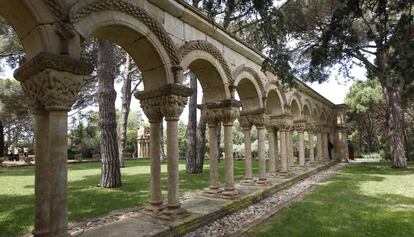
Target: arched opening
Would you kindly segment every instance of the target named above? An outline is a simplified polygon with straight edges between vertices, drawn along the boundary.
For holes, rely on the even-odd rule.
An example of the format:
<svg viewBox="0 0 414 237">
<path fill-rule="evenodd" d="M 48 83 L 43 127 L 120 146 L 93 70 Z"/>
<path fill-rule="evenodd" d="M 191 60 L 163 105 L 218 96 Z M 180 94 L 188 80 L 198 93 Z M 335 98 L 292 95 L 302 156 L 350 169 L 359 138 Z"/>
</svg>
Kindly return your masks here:
<svg viewBox="0 0 414 237">
<path fill-rule="evenodd" d="M 268 114 L 275 115 L 279 115 L 283 113 L 284 111 L 283 109 L 284 105 L 280 96 L 278 92 L 274 89 L 272 89 L 267 93 L 266 108 L 266 113 Z"/>
<path fill-rule="evenodd" d="M 297 100 L 298 99 L 292 99 L 290 106 L 291 108 L 291 114 L 292 114 L 294 119 L 299 119 L 301 116 L 301 111 L 299 103 Z"/>
</svg>

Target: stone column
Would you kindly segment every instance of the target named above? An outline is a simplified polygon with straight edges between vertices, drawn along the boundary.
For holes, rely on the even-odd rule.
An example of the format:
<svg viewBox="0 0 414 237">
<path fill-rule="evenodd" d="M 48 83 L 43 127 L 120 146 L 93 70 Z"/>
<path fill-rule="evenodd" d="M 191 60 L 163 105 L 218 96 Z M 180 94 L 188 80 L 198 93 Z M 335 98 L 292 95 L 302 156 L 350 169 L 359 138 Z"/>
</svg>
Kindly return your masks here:
<svg viewBox="0 0 414 237">
<path fill-rule="evenodd" d="M 223 109 L 222 113 L 224 126 L 224 132 L 225 166 L 225 183 L 224 190 L 223 194 L 227 196 L 234 197 L 238 196 L 239 192 L 235 189 L 234 174 L 233 153 L 232 130 L 234 120 L 238 117 L 239 113 L 239 109 L 235 107 L 230 107 L 232 108 Z"/>
<path fill-rule="evenodd" d="M 294 165 L 293 147 L 292 132 L 291 128 L 286 131 L 286 146 L 287 168 L 288 172 L 291 172 Z"/>
<path fill-rule="evenodd" d="M 280 173 L 287 173 L 287 164 L 288 166 L 287 159 L 287 150 L 286 133 L 286 129 L 280 129 L 280 137 L 281 143 L 280 141 L 281 149 L 281 158 L 280 169 Z"/>
<path fill-rule="evenodd" d="M 312 131 L 310 130 L 308 130 L 308 134 L 309 146 L 309 159 L 311 163 L 315 162 L 314 149 L 314 141 L 313 136 L 314 136 Z"/>
<path fill-rule="evenodd" d="M 317 161 L 321 161 L 323 160 L 322 143 L 323 145 L 322 139 L 322 135 L 320 131 L 318 131 L 317 134 Z"/>
<path fill-rule="evenodd" d="M 258 148 L 259 168 L 259 173 L 258 182 L 256 183 L 263 185 L 268 184 L 266 174 L 266 169 L 265 150 L 265 130 L 264 126 L 256 126 L 258 139 Z"/>
<path fill-rule="evenodd" d="M 279 171 L 278 170 L 280 167 L 280 157 L 279 150 L 280 152 L 279 145 L 278 130 L 276 129 L 274 129 L 274 148 L 275 164 L 275 171 Z"/>
<path fill-rule="evenodd" d="M 35 137 L 35 218 L 34 229 L 31 233 L 35 236 L 47 236 L 49 231 L 49 208 L 50 190 L 50 178 L 49 174 L 50 160 L 48 151 L 49 131 L 48 133 L 49 125 L 49 114 L 40 108 L 38 108 L 33 110 L 34 117 Z"/>
<path fill-rule="evenodd" d="M 202 111 L 202 115 L 204 120 L 208 124 L 209 136 L 209 148 L 210 170 L 210 175 L 209 188 L 205 191 L 210 194 L 217 194 L 221 192 L 219 185 L 218 163 L 217 144 L 217 128 L 218 122 L 216 113 L 212 110 L 208 110 L 204 105 Z"/>
<path fill-rule="evenodd" d="M 42 52 L 32 58 L 21 66 L 15 73 L 16 79 L 20 81 L 24 92 L 36 106 L 40 111 L 35 112 L 36 146 L 36 151 L 35 186 L 35 228 L 33 232 L 35 236 L 55 236 L 64 237 L 68 236 L 67 227 L 67 113 L 77 98 L 77 94 L 81 88 L 84 75 L 90 74 L 91 70 L 90 66 L 80 61 L 64 56 L 51 54 Z"/>
<path fill-rule="evenodd" d="M 304 130 L 298 130 L 299 138 L 299 165 L 300 167 L 304 167 L 305 165 L 304 142 Z"/>
<path fill-rule="evenodd" d="M 322 143 L 323 141 L 322 147 L 323 157 L 325 160 L 329 160 L 328 142 L 328 134 L 325 130 L 322 134 Z"/>
<path fill-rule="evenodd" d="M 268 153 L 269 159 L 269 173 L 274 174 L 276 174 L 276 165 L 275 148 L 276 150 L 275 143 L 275 137 L 274 130 L 273 126 L 267 126 L 266 128 L 268 132 L 268 139 L 269 149 Z"/>
<path fill-rule="evenodd" d="M 247 116 L 241 116 L 239 119 L 240 124 L 243 129 L 244 133 L 245 149 L 245 176 L 243 182 L 243 183 L 248 184 L 254 184 L 252 165 L 251 143 L 251 128 L 252 124 L 250 122 Z"/>
<path fill-rule="evenodd" d="M 162 121 L 163 116 L 160 109 L 160 105 L 161 99 L 158 99 L 141 97 L 139 92 L 134 95 L 140 100 L 141 107 L 146 116 L 149 120 L 150 124 L 150 143 L 153 144 L 150 148 L 150 188 L 150 198 L 149 203 L 144 209 L 151 214 L 157 215 L 164 209 L 162 196 L 161 191 L 161 163 L 160 158 L 161 154 L 160 147 L 160 129 Z M 146 139 L 139 143 L 142 145 L 140 150 L 144 150 L 143 157 L 148 157 L 147 150 L 148 147 L 145 145 Z"/>
<path fill-rule="evenodd" d="M 178 140 L 178 124 L 179 118 L 187 102 L 188 98 L 192 93 L 191 89 L 178 84 L 169 84 L 155 91 L 154 94 L 161 93 L 160 110 L 167 122 L 167 160 L 168 182 L 168 200 L 167 207 L 162 212 L 162 218 L 172 220 L 186 216 L 187 212 L 181 208 L 181 204 L 179 201 L 179 176 L 178 161 L 179 157 Z"/>
</svg>

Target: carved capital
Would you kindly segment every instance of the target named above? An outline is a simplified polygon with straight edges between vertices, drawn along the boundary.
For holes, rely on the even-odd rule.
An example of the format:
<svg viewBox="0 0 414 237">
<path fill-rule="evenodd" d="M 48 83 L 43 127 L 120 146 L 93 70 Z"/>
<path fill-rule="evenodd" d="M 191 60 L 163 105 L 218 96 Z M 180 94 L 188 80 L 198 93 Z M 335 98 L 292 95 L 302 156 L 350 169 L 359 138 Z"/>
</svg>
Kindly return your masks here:
<svg viewBox="0 0 414 237">
<path fill-rule="evenodd" d="M 306 128 L 306 120 L 304 119 L 297 119 L 299 120 L 294 120 L 294 125 L 293 125 L 295 130 L 299 131 L 297 132 L 301 132 L 303 133 Z"/>
<path fill-rule="evenodd" d="M 239 108 L 241 107 L 241 103 L 239 101 L 232 99 L 228 100 L 226 100 L 214 103 L 208 103 L 205 105 L 210 114 L 212 113 L 216 114 L 213 116 L 216 117 L 217 121 L 221 121 L 226 125 L 232 125 L 234 121 L 234 120 L 238 118 L 240 113 Z"/>
<path fill-rule="evenodd" d="M 252 126 L 252 122 L 251 124 L 250 120 L 248 116 L 243 116 L 241 115 L 238 119 L 238 120 L 240 124 L 243 129 L 247 129 L 250 130 Z"/>
<path fill-rule="evenodd" d="M 292 129 L 293 125 L 293 116 L 289 114 L 283 114 L 281 115 L 271 116 L 270 119 L 272 122 L 272 123 L 274 126 L 282 131 L 289 131 Z"/>
<path fill-rule="evenodd" d="M 154 123 L 161 122 L 163 116 L 160 110 L 160 99 L 156 97 L 151 98 L 141 99 L 140 102 L 141 107 L 146 116 L 149 120 L 150 123 Z"/>
<path fill-rule="evenodd" d="M 165 116 L 166 120 L 178 120 L 178 119 L 187 103 L 188 98 L 193 92 L 193 90 L 184 86 L 177 84 L 168 84 L 158 88 L 142 91 L 135 92 L 135 97 L 141 101 L 149 101 L 147 102 L 143 102 L 149 105 L 145 107 L 148 113 L 144 111 L 149 119 L 152 117 L 156 118 L 160 115 Z M 154 106 L 154 109 L 149 107 Z"/>
<path fill-rule="evenodd" d="M 92 67 L 88 64 L 79 60 L 75 60 L 67 56 L 56 55 L 47 53 L 40 53 L 21 66 L 20 68 L 15 71 L 15 78 L 20 81 L 24 92 L 31 100 L 34 110 L 49 110 L 47 111 L 62 110 L 66 111 L 69 110 L 78 97 L 78 93 L 82 86 L 84 77 L 92 72 Z"/>
</svg>

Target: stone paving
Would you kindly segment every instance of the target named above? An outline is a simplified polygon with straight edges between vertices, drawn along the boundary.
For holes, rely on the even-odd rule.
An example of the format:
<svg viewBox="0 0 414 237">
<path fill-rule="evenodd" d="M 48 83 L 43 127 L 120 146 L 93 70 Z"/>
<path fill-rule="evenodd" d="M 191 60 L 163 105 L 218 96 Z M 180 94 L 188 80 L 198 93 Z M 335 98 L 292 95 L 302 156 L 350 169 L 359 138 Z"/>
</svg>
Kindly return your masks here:
<svg viewBox="0 0 414 237">
<path fill-rule="evenodd" d="M 71 231 L 72 236 L 91 237 L 113 237 L 117 236 L 128 237 L 174 236 L 181 236 L 194 230 L 199 231 L 204 228 L 196 230 L 199 227 L 210 224 L 217 227 L 211 229 L 217 233 L 196 234 L 191 233 L 186 236 L 222 236 L 227 233 L 224 228 L 220 228 L 220 221 L 215 221 L 221 218 L 229 223 L 233 223 L 231 226 L 227 225 L 225 229 L 230 229 L 234 232 L 240 229 L 242 223 L 252 216 L 246 214 L 256 212 L 261 213 L 266 206 L 256 209 L 254 207 L 246 208 L 248 207 L 274 195 L 274 194 L 295 184 L 327 168 L 336 164 L 336 162 L 325 162 L 311 165 L 305 168 L 298 168 L 294 169 L 291 176 L 286 177 L 278 176 L 269 178 L 271 185 L 264 187 L 235 185 L 241 194 L 239 198 L 232 200 L 208 197 L 202 195 L 202 191 L 184 194 L 181 200 L 183 207 L 191 214 L 187 217 L 173 221 L 167 221 L 152 217 L 146 214 L 139 209 L 128 211 L 124 213 L 119 213 L 102 218 L 72 226 Z M 237 218 L 233 215 L 228 215 L 240 211 L 241 218 Z M 247 217 L 242 217 L 245 213 Z"/>
</svg>

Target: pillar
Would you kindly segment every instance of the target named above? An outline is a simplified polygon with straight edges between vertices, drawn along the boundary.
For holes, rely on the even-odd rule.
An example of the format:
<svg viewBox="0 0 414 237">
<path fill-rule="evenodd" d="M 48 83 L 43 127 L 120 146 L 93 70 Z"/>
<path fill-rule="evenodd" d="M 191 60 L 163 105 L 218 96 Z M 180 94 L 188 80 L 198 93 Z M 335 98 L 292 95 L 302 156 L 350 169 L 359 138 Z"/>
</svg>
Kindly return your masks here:
<svg viewBox="0 0 414 237">
<path fill-rule="evenodd" d="M 48 151 L 49 131 L 49 113 L 41 109 L 35 109 L 33 112 L 34 116 L 35 140 L 35 218 L 34 229 L 31 233 L 35 236 L 44 236 L 48 235 L 49 229 L 49 217 L 50 181 L 49 175 L 50 160 Z"/>
<path fill-rule="evenodd" d="M 93 69 L 89 65 L 80 61 L 64 56 L 42 52 L 37 55 L 26 62 L 18 69 L 15 72 L 16 79 L 20 81 L 23 90 L 35 109 L 36 162 L 35 173 L 35 228 L 32 233 L 37 237 L 44 236 L 65 237 L 69 236 L 67 229 L 67 126 L 68 112 L 77 98 L 77 94 L 81 88 L 84 75 L 89 75 Z"/>
<path fill-rule="evenodd" d="M 280 141 L 281 155 L 280 172 L 283 173 L 287 173 L 287 164 L 288 166 L 287 159 L 287 144 L 286 135 L 286 131 L 285 129 L 281 129 L 280 132 L 280 137 L 281 143 Z"/>
<path fill-rule="evenodd" d="M 294 164 L 293 147 L 292 134 L 292 130 L 290 129 L 289 128 L 286 132 L 286 151 L 287 167 L 287 171 L 290 172 L 292 171 L 292 168 Z"/>
<path fill-rule="evenodd" d="M 140 139 L 140 151 L 144 151 L 141 157 L 149 157 L 150 159 L 150 197 L 149 204 L 145 207 L 145 211 L 156 215 L 160 213 L 164 208 L 163 204 L 163 200 L 161 192 L 161 162 L 160 158 L 161 154 L 160 147 L 160 130 L 163 116 L 161 113 L 159 105 L 155 105 L 151 99 L 142 98 L 140 101 L 141 106 L 146 116 L 149 120 L 150 124 L 150 143 L 154 145 L 149 147 L 150 149 L 149 156 L 147 152 L 147 144 L 146 146 L 147 139 Z M 140 98 L 138 95 L 138 99 Z"/>
<path fill-rule="evenodd" d="M 233 123 L 235 119 L 239 116 L 239 108 L 235 106 L 240 105 L 236 101 L 232 100 L 230 101 L 231 105 L 230 106 L 226 104 L 227 107 L 223 107 L 220 112 L 220 117 L 223 122 L 224 126 L 224 135 L 225 165 L 225 182 L 223 195 L 224 195 L 230 198 L 234 198 L 238 197 L 239 193 L 235 188 L 234 175 L 233 152 L 232 131 Z"/>
<path fill-rule="evenodd" d="M 298 130 L 299 140 L 299 165 L 300 167 L 304 167 L 305 165 L 305 157 L 304 140 L 304 130 L 300 129 L 302 130 Z"/>
<path fill-rule="evenodd" d="M 275 129 L 273 135 L 274 133 L 274 148 L 275 164 L 275 171 L 279 171 L 278 170 L 280 167 L 280 157 L 279 150 L 280 152 L 279 145 L 278 131 L 279 130 Z"/>
<path fill-rule="evenodd" d="M 254 182 L 253 177 L 252 163 L 251 144 L 251 126 L 243 127 L 245 144 L 245 172 L 244 183 L 252 183 Z"/>
<path fill-rule="evenodd" d="M 207 118 L 207 116 L 204 116 L 205 120 L 208 124 L 209 132 L 209 144 L 210 172 L 210 177 L 209 188 L 208 193 L 218 193 L 222 190 L 219 189 L 219 183 L 218 164 L 218 155 L 217 153 L 218 149 L 217 144 L 218 146 L 217 139 L 217 128 L 218 122 L 213 118 Z"/>
<path fill-rule="evenodd" d="M 317 134 L 317 159 L 318 161 L 322 161 L 323 160 L 322 147 L 323 142 L 322 141 L 322 135 L 320 131 L 318 131 Z"/>
<path fill-rule="evenodd" d="M 329 156 L 328 143 L 328 134 L 327 132 L 323 132 L 322 135 L 322 143 L 323 141 L 322 147 L 323 157 L 325 160 L 329 160 Z"/>
<path fill-rule="evenodd" d="M 313 133 L 312 131 L 308 130 L 308 134 L 309 146 L 309 159 L 311 163 L 315 162 L 314 148 L 314 144 Z"/>
<path fill-rule="evenodd" d="M 271 174 L 275 174 L 276 172 L 276 167 L 275 146 L 275 137 L 274 130 L 272 126 L 268 127 L 267 126 L 268 135 L 268 139 L 269 149 L 268 153 L 269 159 L 269 171 Z"/>
<path fill-rule="evenodd" d="M 267 184 L 266 169 L 265 150 L 265 130 L 264 126 L 256 126 L 257 130 L 258 142 L 258 151 L 259 167 L 259 171 L 258 184 Z"/>
</svg>

